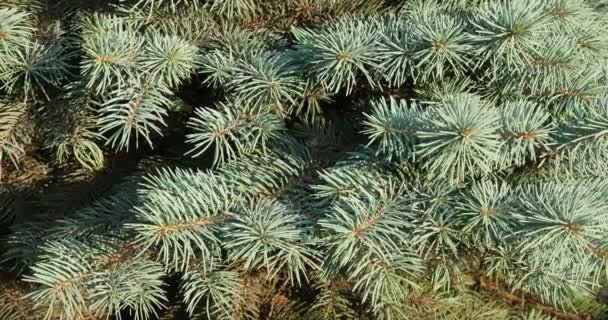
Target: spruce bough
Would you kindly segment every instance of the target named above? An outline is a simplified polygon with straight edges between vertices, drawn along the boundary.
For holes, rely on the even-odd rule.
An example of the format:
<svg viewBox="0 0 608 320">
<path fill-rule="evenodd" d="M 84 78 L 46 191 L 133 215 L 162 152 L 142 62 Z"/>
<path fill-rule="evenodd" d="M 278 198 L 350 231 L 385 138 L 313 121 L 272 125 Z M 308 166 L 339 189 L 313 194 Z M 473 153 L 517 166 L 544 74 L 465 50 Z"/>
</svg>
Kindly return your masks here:
<svg viewBox="0 0 608 320">
<path fill-rule="evenodd" d="M 608 101 L 608 13 L 605 1 L 565 0 L 414 0 L 410 1 L 358 0 L 122 0 L 82 4 L 72 1 L 7 0 L 0 5 L 0 320 L 158 319 L 361 319 L 601 319 L 608 315 Z"/>
</svg>

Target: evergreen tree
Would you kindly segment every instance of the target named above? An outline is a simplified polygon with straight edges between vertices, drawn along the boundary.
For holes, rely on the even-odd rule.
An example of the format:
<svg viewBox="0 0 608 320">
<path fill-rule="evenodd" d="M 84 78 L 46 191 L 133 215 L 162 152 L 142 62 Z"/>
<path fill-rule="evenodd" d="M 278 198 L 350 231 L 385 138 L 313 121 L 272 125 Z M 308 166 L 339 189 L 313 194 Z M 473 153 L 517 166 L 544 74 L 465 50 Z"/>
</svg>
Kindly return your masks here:
<svg viewBox="0 0 608 320">
<path fill-rule="evenodd" d="M 602 319 L 608 317 L 608 57 L 608 1 L 583 0 L 123 0 L 86 2 L 71 0 L 3 0 L 0 5 L 0 320 L 159 319 L 301 319 L 318 320 L 341 319 Z"/>
</svg>

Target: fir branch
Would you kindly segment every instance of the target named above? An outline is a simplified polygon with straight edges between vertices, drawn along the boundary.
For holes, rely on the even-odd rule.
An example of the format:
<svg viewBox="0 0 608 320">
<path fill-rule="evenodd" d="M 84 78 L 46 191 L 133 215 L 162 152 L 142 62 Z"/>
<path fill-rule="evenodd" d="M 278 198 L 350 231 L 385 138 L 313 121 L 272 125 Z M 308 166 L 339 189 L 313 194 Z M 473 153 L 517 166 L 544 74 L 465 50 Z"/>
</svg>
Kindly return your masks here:
<svg viewBox="0 0 608 320">
<path fill-rule="evenodd" d="M 0 8 L 0 62 L 5 63 L 6 55 L 10 55 L 12 51 L 20 47 L 28 44 L 34 30 L 30 19 L 31 15 L 27 12 L 20 11 L 15 9 Z"/>
<path fill-rule="evenodd" d="M 26 105 L 0 101 L 0 177 L 2 174 L 2 162 L 7 158 L 16 168 L 25 153 L 25 147 L 28 142 L 27 134 L 20 128 L 27 115 L 27 110 Z"/>
<path fill-rule="evenodd" d="M 608 110 L 606 103 L 602 101 L 600 106 L 594 114 L 593 114 L 587 119 L 579 121 L 561 136 L 569 139 L 559 144 L 551 150 L 539 156 L 541 160 L 540 165 L 547 163 L 552 158 L 561 156 L 570 152 L 575 152 L 580 148 L 587 144 L 600 140 L 608 134 L 608 117 L 606 111 Z"/>
<path fill-rule="evenodd" d="M 155 11 L 164 8 L 169 8 L 173 11 L 175 11 L 182 6 L 189 7 L 193 9 L 197 9 L 199 0 L 139 0 L 134 4 L 132 5 L 131 10 L 136 10 L 141 9 L 150 11 L 150 15 Z"/>
<path fill-rule="evenodd" d="M 205 310 L 208 319 L 230 319 L 234 314 L 234 307 L 238 305 L 244 305 L 246 304 L 242 296 L 238 294 L 240 289 L 243 285 L 242 280 L 237 272 L 226 268 L 220 265 L 214 265 L 207 266 L 204 264 L 190 268 L 184 275 L 181 289 L 183 292 L 188 311 L 191 315 L 199 308 Z"/>
<path fill-rule="evenodd" d="M 293 107 L 297 104 L 296 100 L 302 95 L 303 89 L 299 79 L 295 74 L 296 70 L 289 66 L 289 61 L 279 56 L 271 56 L 267 54 L 260 54 L 248 59 L 248 61 L 241 61 L 232 68 L 232 77 L 227 86 L 238 93 L 238 102 L 249 105 L 256 106 L 262 106 L 271 105 L 275 106 L 283 113 L 289 113 Z"/>
<path fill-rule="evenodd" d="M 285 191 L 289 189 L 287 186 L 297 180 L 305 171 L 310 160 L 306 153 L 300 154 L 293 154 L 285 157 L 280 154 L 278 149 L 267 153 L 256 153 L 249 156 L 227 164 L 219 168 L 226 182 L 247 197 L 252 197 L 279 198 L 282 190 Z M 250 168 L 257 168 L 257 172 L 252 172 Z"/>
<path fill-rule="evenodd" d="M 206 174 L 183 171 L 164 171 L 157 177 L 147 179 L 146 201 L 135 209 L 139 222 L 127 224 L 127 227 L 137 234 L 135 242 L 142 247 L 142 252 L 155 248 L 158 252 L 159 259 L 170 270 L 185 270 L 192 260 L 197 257 L 202 257 L 208 259 L 216 254 L 219 249 L 220 240 L 219 235 L 221 224 L 233 209 L 235 199 L 222 198 L 223 195 L 231 194 L 230 189 L 216 177 Z M 173 188 L 180 188 L 177 194 L 172 193 Z M 196 185 L 189 185 L 189 181 L 194 181 Z"/>
<path fill-rule="evenodd" d="M 188 79 L 194 70 L 194 64 L 198 57 L 197 54 L 198 49 L 194 46 L 186 41 L 175 36 L 164 36 L 154 33 L 148 41 L 142 60 L 142 70 L 151 83 L 171 88 L 175 88 Z"/>
<path fill-rule="evenodd" d="M 368 127 L 362 132 L 369 137 L 368 145 L 377 144 L 377 152 L 386 155 L 390 161 L 394 157 L 401 159 L 414 156 L 415 147 L 417 134 L 417 130 L 423 120 L 420 114 L 422 113 L 420 109 L 416 104 L 410 105 L 404 100 L 396 100 L 392 98 L 389 100 L 383 99 L 372 102 L 372 114 L 365 114 L 367 120 L 363 123 Z"/>
<path fill-rule="evenodd" d="M 606 227 L 603 222 L 606 204 L 603 200 L 605 196 L 605 184 L 600 181 L 583 181 L 567 186 L 557 183 L 548 183 L 535 186 L 528 186 L 521 190 L 518 203 L 517 210 L 513 217 L 518 224 L 518 234 L 526 235 L 530 241 L 523 247 L 528 249 L 542 247 L 550 244 L 556 247 L 551 251 L 546 253 L 551 256 L 564 254 L 567 249 L 571 249 L 576 253 L 582 253 L 592 240 L 600 238 Z"/>
<path fill-rule="evenodd" d="M 329 274 L 336 274 L 344 268 L 354 267 L 347 262 L 365 257 L 377 257 L 381 259 L 387 259 L 403 250 L 398 244 L 406 237 L 405 232 L 409 226 L 413 213 L 408 210 L 398 192 L 389 188 L 378 195 L 363 192 L 362 198 L 346 197 L 341 201 L 332 206 L 326 216 L 318 222 L 326 235 L 323 239 L 324 248 L 328 251 L 321 270 Z"/>
<path fill-rule="evenodd" d="M 214 146 L 214 163 L 218 164 L 232 160 L 244 154 L 250 153 L 257 149 L 264 151 L 272 140 L 280 140 L 284 129 L 284 124 L 278 117 L 263 111 L 252 110 L 247 106 L 218 103 L 218 111 L 210 108 L 197 109 L 193 118 L 189 121 L 189 125 L 195 132 L 187 135 L 188 142 L 194 144 L 194 148 L 187 153 L 197 157 L 210 148 Z"/>
<path fill-rule="evenodd" d="M 100 134 L 104 134 L 109 133 L 110 135 L 107 139 L 106 144 L 110 145 L 117 150 L 128 149 L 134 139 L 135 144 L 135 148 L 139 148 L 139 140 L 143 137 L 149 146 L 153 146 L 152 139 L 152 134 L 162 135 L 161 128 L 165 125 L 163 117 L 167 116 L 167 109 L 174 103 L 167 97 L 170 90 L 158 84 L 146 83 L 133 83 L 130 87 L 117 89 L 110 93 L 109 99 L 105 101 L 100 110 L 100 115 L 97 122 L 100 127 Z M 133 140 L 132 136 L 133 132 L 135 136 Z"/>
<path fill-rule="evenodd" d="M 429 10 L 421 12 L 413 12 L 411 25 L 415 27 L 414 32 L 415 34 L 413 46 L 413 58 L 415 62 L 414 70 L 420 70 L 415 76 L 422 78 L 424 80 L 430 77 L 438 77 L 438 80 L 443 80 L 443 76 L 450 75 L 461 76 L 468 69 L 469 59 L 468 54 L 473 47 L 470 44 L 469 38 L 465 31 L 465 26 L 454 17 Z"/>
<path fill-rule="evenodd" d="M 234 69 L 238 61 L 232 52 L 224 52 L 216 49 L 208 52 L 200 57 L 198 63 L 198 71 L 207 76 L 203 83 L 207 83 L 214 87 L 219 88 L 226 86 L 228 82 L 233 76 Z"/>
<path fill-rule="evenodd" d="M 383 70 L 382 74 L 391 86 L 398 86 L 404 84 L 409 78 L 413 76 L 415 62 L 413 58 L 415 47 L 415 35 L 414 31 L 415 27 L 412 23 L 411 19 L 405 19 L 402 15 L 390 14 L 383 19 L 378 48 L 378 66 Z"/>
<path fill-rule="evenodd" d="M 535 160 L 539 150 L 549 150 L 553 143 L 552 135 L 555 129 L 553 125 L 549 123 L 550 115 L 542 110 L 538 105 L 524 101 L 518 101 L 502 106 L 501 123 L 501 135 L 506 142 L 501 147 L 503 156 L 501 157 L 508 166 L 512 163 L 516 165 L 521 165 L 527 162 Z"/>
<path fill-rule="evenodd" d="M 417 146 L 417 151 L 421 158 L 431 158 L 424 164 L 431 171 L 442 176 L 446 176 L 455 181 L 463 181 L 467 176 L 486 174 L 492 171 L 492 167 L 498 160 L 499 143 L 498 139 L 499 135 L 495 130 L 499 118 L 495 110 L 477 97 L 470 95 L 459 95 L 444 99 L 438 108 L 434 109 L 429 117 L 429 124 L 418 131 L 420 142 Z"/>
<path fill-rule="evenodd" d="M 372 29 L 373 25 L 350 18 L 338 23 L 331 24 L 322 30 L 317 31 L 302 29 L 297 29 L 293 31 L 297 41 L 296 49 L 302 56 L 304 66 L 310 74 L 314 75 L 329 91 L 337 93 L 344 89 L 347 95 L 352 92 L 357 82 L 357 78 L 362 75 L 371 87 L 377 85 L 372 77 L 372 70 L 376 67 L 375 54 L 377 50 L 376 43 L 376 32 Z"/>
<path fill-rule="evenodd" d="M 513 1 L 506 1 L 498 0 L 488 4 L 477 12 L 475 19 L 471 23 L 474 29 L 472 39 L 479 49 L 479 53 L 482 57 L 482 61 L 490 59 L 495 60 L 503 59 L 508 62 L 518 63 L 527 59 L 530 51 L 537 47 L 539 39 L 537 35 L 542 27 L 547 24 L 548 13 L 545 6 L 540 3 L 517 0 Z"/>
<path fill-rule="evenodd" d="M 43 319 L 60 319 L 85 318 L 93 315 L 101 317 L 118 316 L 125 310 L 132 312 L 135 319 L 146 319 L 157 310 L 166 300 L 162 287 L 163 270 L 159 264 L 143 259 L 136 259 L 132 256 L 128 259 L 115 259 L 109 262 L 105 261 L 108 250 L 118 252 L 124 251 L 119 247 L 117 248 L 102 241 L 96 244 L 85 243 L 72 240 L 60 240 L 48 244 L 44 249 L 48 254 L 32 268 L 34 274 L 25 277 L 25 281 L 38 284 L 42 287 L 24 296 L 35 301 L 35 306 L 47 310 Z"/>
<path fill-rule="evenodd" d="M 255 0 L 213 0 L 208 3 L 209 10 L 219 15 L 229 17 L 227 18 L 240 17 L 246 17 L 250 15 L 256 11 L 258 5 Z"/>
<path fill-rule="evenodd" d="M 457 218 L 463 225 L 462 231 L 468 236 L 471 235 L 474 243 L 478 242 L 487 247 L 493 247 L 505 239 L 512 231 L 514 227 L 510 218 L 513 210 L 513 206 L 510 189 L 508 185 L 494 181 L 481 181 L 473 185 L 460 197 L 461 201 L 457 206 L 458 215 Z"/>
<path fill-rule="evenodd" d="M 81 74 L 87 82 L 87 88 L 95 90 L 98 94 L 125 87 L 130 79 L 134 77 L 139 60 L 140 62 L 141 49 L 143 45 L 143 39 L 132 30 L 125 30 L 124 26 L 117 22 L 113 22 L 117 30 L 108 30 L 113 32 L 102 33 L 97 31 L 90 37 L 85 38 L 83 48 L 85 55 L 81 63 Z"/>
<path fill-rule="evenodd" d="M 267 270 L 269 278 L 276 277 L 279 272 L 285 272 L 290 282 L 299 285 L 307 278 L 306 274 L 309 270 L 317 268 L 315 254 L 309 246 L 312 240 L 306 236 L 306 221 L 294 214 L 289 214 L 288 207 L 277 202 L 269 201 L 260 201 L 240 214 L 232 217 L 225 227 L 225 247 L 228 251 L 228 259 L 242 264 L 245 271 L 257 270 L 261 268 Z"/>
<path fill-rule="evenodd" d="M 32 97 L 39 89 L 49 100 L 49 96 L 46 90 L 47 86 L 56 86 L 70 74 L 69 70 L 70 66 L 67 61 L 71 58 L 71 54 L 61 44 L 53 44 L 45 46 L 37 42 L 31 42 L 16 50 L 9 56 L 0 68 L 0 80 L 3 84 L 3 88 L 10 92 L 18 92 L 27 97 Z"/>
</svg>

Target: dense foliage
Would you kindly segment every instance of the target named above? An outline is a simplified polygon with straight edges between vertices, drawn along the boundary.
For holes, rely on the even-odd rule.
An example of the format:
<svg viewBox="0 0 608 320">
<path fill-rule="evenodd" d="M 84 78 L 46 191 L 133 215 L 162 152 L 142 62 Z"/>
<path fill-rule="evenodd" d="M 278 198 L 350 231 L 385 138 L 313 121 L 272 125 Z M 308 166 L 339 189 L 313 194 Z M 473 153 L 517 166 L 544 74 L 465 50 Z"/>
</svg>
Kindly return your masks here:
<svg viewBox="0 0 608 320">
<path fill-rule="evenodd" d="M 311 319 L 602 319 L 608 307 L 608 2 L 589 0 L 121 0 L 109 1 L 39 0 L 2 0 L 0 8 L 0 320 L 157 319 Z"/>
</svg>

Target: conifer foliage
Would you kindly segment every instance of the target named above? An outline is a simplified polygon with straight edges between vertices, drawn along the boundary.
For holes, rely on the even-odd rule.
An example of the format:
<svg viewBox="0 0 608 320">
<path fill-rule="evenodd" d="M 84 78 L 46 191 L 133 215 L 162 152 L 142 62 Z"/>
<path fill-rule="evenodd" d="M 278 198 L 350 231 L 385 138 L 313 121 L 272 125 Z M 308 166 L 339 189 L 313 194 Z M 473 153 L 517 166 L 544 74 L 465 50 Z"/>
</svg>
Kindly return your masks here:
<svg viewBox="0 0 608 320">
<path fill-rule="evenodd" d="M 604 319 L 608 313 L 608 2 L 587 0 L 141 0 L 90 1 L 6 0 L 0 2 L 0 320 L 160 319 L 307 320 L 354 319 Z"/>
</svg>

